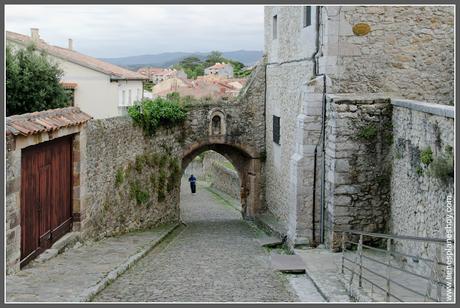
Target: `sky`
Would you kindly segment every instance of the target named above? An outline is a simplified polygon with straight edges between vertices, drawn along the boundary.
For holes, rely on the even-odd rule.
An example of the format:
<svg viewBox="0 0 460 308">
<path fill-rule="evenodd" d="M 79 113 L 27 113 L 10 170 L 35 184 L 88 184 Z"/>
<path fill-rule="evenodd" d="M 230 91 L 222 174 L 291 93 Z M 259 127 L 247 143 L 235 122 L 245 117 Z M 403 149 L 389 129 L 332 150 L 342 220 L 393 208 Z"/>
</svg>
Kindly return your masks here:
<svg viewBox="0 0 460 308">
<path fill-rule="evenodd" d="M 244 50 L 263 50 L 263 6 L 190 5 L 186 6 L 161 5 L 5 5 L 5 30 L 30 35 L 30 28 L 39 28 L 40 37 L 49 44 L 66 47 L 69 38 L 73 39 L 74 50 L 99 58 L 110 57 L 118 57 L 179 51 L 192 52 L 217 50 L 221 51 Z"/>
</svg>

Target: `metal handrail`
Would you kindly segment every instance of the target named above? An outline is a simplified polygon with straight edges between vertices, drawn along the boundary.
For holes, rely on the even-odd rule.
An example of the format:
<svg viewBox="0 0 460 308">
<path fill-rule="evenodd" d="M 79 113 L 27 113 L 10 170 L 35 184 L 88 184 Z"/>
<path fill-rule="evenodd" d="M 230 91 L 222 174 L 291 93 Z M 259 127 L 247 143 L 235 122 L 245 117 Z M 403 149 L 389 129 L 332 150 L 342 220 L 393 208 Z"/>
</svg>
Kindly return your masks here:
<svg viewBox="0 0 460 308">
<path fill-rule="evenodd" d="M 393 279 L 390 278 L 389 281 L 394 284 L 411 292 L 421 296 L 425 296 L 426 295 L 419 292 L 401 284 Z M 383 275 L 375 271 L 370 269 L 365 266 L 361 267 L 376 276 L 386 280 L 388 278 Z M 350 259 L 345 257 L 345 260 L 357 265 L 359 265 L 360 264 L 356 263 Z M 381 287 L 374 283 L 372 283 L 373 285 L 377 287 L 383 291 L 387 291 L 385 289 Z M 437 300 L 435 299 L 430 296 L 429 297 L 429 298 L 435 301 Z M 353 272 L 354 271 L 349 269 L 349 268 L 345 266 L 345 268 L 346 268 Z M 396 298 L 397 297 L 393 295 L 395 294 L 391 294 L 391 296 Z M 369 280 L 362 277 L 362 279 L 367 280 L 369 283 Z M 423 278 L 428 279 L 430 278 L 426 278 L 422 276 Z M 384 263 L 382 262 L 378 261 L 380 262 L 378 263 Z"/>
<path fill-rule="evenodd" d="M 394 235 L 373 233 L 351 230 L 342 230 L 342 246 L 342 259 L 341 272 L 343 275 L 345 269 L 351 272 L 349 281 L 350 291 L 354 276 L 357 275 L 358 282 L 358 286 L 362 288 L 362 280 L 366 281 L 372 285 L 385 292 L 385 300 L 390 302 L 390 297 L 397 299 L 398 301 L 402 301 L 399 297 L 395 296 L 394 292 L 390 289 L 392 283 L 414 294 L 424 297 L 424 300 L 431 300 L 439 302 L 441 299 L 441 287 L 447 290 L 448 285 L 440 281 L 440 266 L 447 266 L 446 263 L 441 262 L 441 252 L 440 243 L 446 243 L 446 239 Z M 406 240 L 427 242 L 436 244 L 436 255 L 434 260 L 408 254 L 396 252 L 392 248 L 392 240 Z M 400 255 L 430 262 L 432 267 L 430 276 L 425 276 L 391 264 L 392 257 L 396 255 Z M 392 269 L 426 280 L 428 284 L 425 294 L 421 292 L 408 287 L 401 283 L 391 278 L 391 269 Z M 385 249 L 370 246 L 363 244 L 363 236 L 385 239 L 387 244 Z M 386 274 L 380 274 L 363 265 L 363 258 L 372 262 L 382 265 L 386 268 Z M 363 255 L 363 247 L 371 249 L 385 254 L 385 260 L 378 260 L 369 256 Z M 380 286 L 363 275 L 363 269 L 372 274 L 386 281 L 386 287 Z M 351 251 L 346 249 L 346 243 L 357 246 L 355 261 L 345 256 L 346 251 Z M 347 239 L 347 235 L 359 235 L 359 242 L 357 243 Z M 433 285 L 436 287 L 436 299 L 431 296 L 431 289 Z M 345 266 L 345 261 L 351 262 L 352 267 Z"/>
<path fill-rule="evenodd" d="M 381 238 L 391 239 L 410 240 L 416 241 L 433 242 L 440 242 L 445 243 L 447 239 L 435 238 L 422 237 L 414 236 L 407 236 L 388 234 L 384 234 L 367 232 L 354 230 L 334 230 L 334 232 L 339 233 L 343 233 L 343 232 L 351 234 L 361 235 L 374 237 Z M 454 243 L 454 241 L 452 238 L 451 242 Z"/>
</svg>

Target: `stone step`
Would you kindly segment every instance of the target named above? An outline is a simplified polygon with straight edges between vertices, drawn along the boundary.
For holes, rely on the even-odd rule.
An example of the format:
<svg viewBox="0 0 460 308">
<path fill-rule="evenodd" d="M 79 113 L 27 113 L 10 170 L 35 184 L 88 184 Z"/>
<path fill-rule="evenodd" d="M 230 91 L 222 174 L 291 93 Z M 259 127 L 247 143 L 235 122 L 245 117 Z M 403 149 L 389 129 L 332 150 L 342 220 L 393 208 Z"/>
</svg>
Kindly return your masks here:
<svg viewBox="0 0 460 308">
<path fill-rule="evenodd" d="M 42 263 L 47 261 L 55 257 L 59 254 L 63 252 L 66 248 L 70 248 L 80 240 L 80 232 L 69 232 L 60 239 L 53 244 L 52 247 L 46 250 L 36 258 L 33 262 Z"/>
<path fill-rule="evenodd" d="M 270 258 L 272 267 L 275 271 L 278 271 L 286 273 L 305 273 L 305 265 L 302 260 L 298 255 L 285 255 L 273 253 Z"/>
<path fill-rule="evenodd" d="M 266 236 L 255 240 L 263 247 L 274 247 L 279 246 L 283 244 L 283 240 L 281 238 L 274 236 Z"/>
</svg>

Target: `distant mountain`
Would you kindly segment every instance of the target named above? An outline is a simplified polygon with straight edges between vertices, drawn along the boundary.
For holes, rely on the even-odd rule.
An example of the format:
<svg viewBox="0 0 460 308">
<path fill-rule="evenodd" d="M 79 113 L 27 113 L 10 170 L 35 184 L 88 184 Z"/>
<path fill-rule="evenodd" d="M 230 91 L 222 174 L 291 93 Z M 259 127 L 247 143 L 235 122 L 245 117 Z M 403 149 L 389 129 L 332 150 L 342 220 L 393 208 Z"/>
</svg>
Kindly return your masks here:
<svg viewBox="0 0 460 308">
<path fill-rule="evenodd" d="M 117 65 L 126 67 L 132 69 L 136 69 L 142 66 L 169 67 L 178 62 L 182 59 L 189 56 L 196 56 L 201 59 L 205 59 L 209 52 L 169 52 L 157 54 L 132 56 L 116 58 L 101 58 L 101 60 Z M 233 60 L 241 62 L 247 66 L 254 65 L 262 56 L 264 52 L 260 51 L 239 50 L 237 51 L 222 52 L 224 57 Z"/>
</svg>

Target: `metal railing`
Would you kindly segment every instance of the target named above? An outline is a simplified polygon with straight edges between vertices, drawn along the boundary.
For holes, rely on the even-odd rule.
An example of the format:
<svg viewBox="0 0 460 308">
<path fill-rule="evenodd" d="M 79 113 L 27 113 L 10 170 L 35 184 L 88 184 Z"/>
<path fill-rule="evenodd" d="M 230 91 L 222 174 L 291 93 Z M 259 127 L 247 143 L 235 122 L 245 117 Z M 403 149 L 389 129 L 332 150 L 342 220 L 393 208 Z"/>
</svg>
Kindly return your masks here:
<svg viewBox="0 0 460 308">
<path fill-rule="evenodd" d="M 345 276 L 345 270 L 349 271 L 350 275 L 348 282 L 349 291 L 352 289 L 353 281 L 356 275 L 358 280 L 357 284 L 359 288 L 363 288 L 363 281 L 370 284 L 372 294 L 375 288 L 383 292 L 385 301 L 390 302 L 392 298 L 400 302 L 406 301 L 395 293 L 392 287 L 396 286 L 415 296 L 423 297 L 423 301 L 430 301 L 441 302 L 442 288 L 448 289 L 447 284 L 441 281 L 442 267 L 448 265 L 441 260 L 441 251 L 442 245 L 447 243 L 445 239 L 408 236 L 402 236 L 354 231 L 349 230 L 345 231 L 335 231 L 342 234 L 341 243 L 342 256 L 341 257 L 341 273 Z M 431 243 L 435 245 L 435 255 L 433 259 L 413 255 L 401 252 L 395 251 L 393 241 L 405 241 Z M 400 266 L 394 265 L 398 262 L 392 262 L 393 257 L 409 257 L 415 260 L 420 260 L 430 264 L 431 273 L 427 276 L 422 274 L 413 272 Z M 395 272 L 418 279 L 426 280 L 427 283 L 424 292 L 410 287 L 396 277 L 394 273 Z M 385 242 L 386 249 L 371 246 L 363 243 L 364 237 Z M 372 257 L 363 253 L 363 248 L 378 253 L 382 254 L 382 258 Z M 375 265 L 380 269 L 385 268 L 385 273 L 379 273 L 376 269 L 369 265 L 363 264 L 364 259 L 370 264 Z M 436 296 L 432 297 L 432 289 L 434 285 Z M 354 237 L 359 238 L 358 242 L 354 242 L 350 239 Z M 355 251 L 346 248 L 348 243 L 350 248 L 356 248 Z M 454 294 L 454 287 L 452 284 L 452 294 Z M 354 259 L 348 256 L 354 254 Z M 376 281 L 380 279 L 380 283 Z"/>
</svg>

